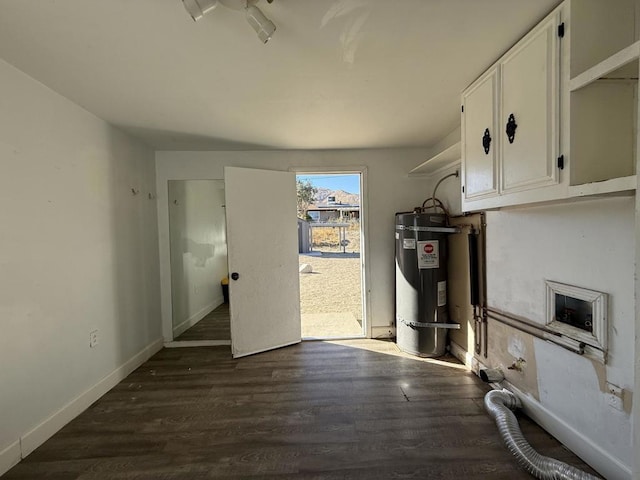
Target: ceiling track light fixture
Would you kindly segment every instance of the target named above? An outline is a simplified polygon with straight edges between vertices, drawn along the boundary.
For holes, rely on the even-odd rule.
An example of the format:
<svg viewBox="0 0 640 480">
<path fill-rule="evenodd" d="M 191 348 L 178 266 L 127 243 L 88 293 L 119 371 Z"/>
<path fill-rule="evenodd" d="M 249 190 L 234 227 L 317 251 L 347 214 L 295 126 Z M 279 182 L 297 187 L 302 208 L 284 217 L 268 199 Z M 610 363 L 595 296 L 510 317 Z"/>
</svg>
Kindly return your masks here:
<svg viewBox="0 0 640 480">
<path fill-rule="evenodd" d="M 264 14 L 255 4 L 259 0 L 182 0 L 185 8 L 194 21 L 198 21 L 204 16 L 215 9 L 220 4 L 231 9 L 238 10 L 244 10 L 246 19 L 256 33 L 258 37 L 263 43 L 267 43 L 271 38 L 276 29 L 275 24 L 264 15 Z M 267 0 L 271 4 L 274 0 Z"/>
</svg>

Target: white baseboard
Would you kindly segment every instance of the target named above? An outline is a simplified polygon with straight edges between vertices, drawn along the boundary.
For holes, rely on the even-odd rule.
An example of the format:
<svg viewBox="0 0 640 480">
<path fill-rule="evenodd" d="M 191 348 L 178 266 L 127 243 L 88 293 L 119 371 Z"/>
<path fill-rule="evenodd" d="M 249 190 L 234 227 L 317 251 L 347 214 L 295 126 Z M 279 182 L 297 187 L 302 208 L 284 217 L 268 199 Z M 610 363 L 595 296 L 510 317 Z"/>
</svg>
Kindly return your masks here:
<svg viewBox="0 0 640 480">
<path fill-rule="evenodd" d="M 371 339 L 387 339 L 395 337 L 395 327 L 387 326 L 371 326 Z"/>
<path fill-rule="evenodd" d="M 26 433 L 16 442 L 0 453 L 0 476 L 16 463 L 15 459 L 19 460 L 27 456 L 69 422 L 85 410 L 93 403 L 106 393 L 163 347 L 163 339 L 161 338 L 148 345 L 126 362 L 49 417 L 34 428 Z"/>
<path fill-rule="evenodd" d="M 459 360 L 466 366 L 471 370 L 474 370 L 475 363 L 474 355 L 466 350 L 455 342 L 450 341 L 450 353 Z"/>
<path fill-rule="evenodd" d="M 479 371 L 486 367 L 475 355 L 474 353 L 467 351 L 457 343 L 450 341 L 450 353 L 453 355 L 475 374 L 479 376 Z"/>
<path fill-rule="evenodd" d="M 631 467 L 623 464 L 620 460 L 612 456 L 590 440 L 582 435 L 566 422 L 547 409 L 532 397 L 506 381 L 502 383 L 506 388 L 516 394 L 522 403 L 524 412 L 533 420 L 608 480 L 629 480 L 633 478 Z"/>
<path fill-rule="evenodd" d="M 204 307 L 190 317 L 179 324 L 173 328 L 173 338 L 177 337 L 193 326 L 201 320 L 216 308 L 223 303 L 223 297 L 221 296 L 215 298 L 214 301 Z"/>
<path fill-rule="evenodd" d="M 2 475 L 14 466 L 20 462 L 21 458 L 21 454 L 20 441 L 18 440 L 13 443 L 1 451 L 0 452 L 0 475 Z"/>
<path fill-rule="evenodd" d="M 520 390 L 505 380 L 499 387 L 503 386 L 517 395 L 523 405 L 523 411 L 534 421 L 598 472 L 609 480 L 632 480 L 632 468 L 624 464 L 587 438 L 582 435 L 566 422 L 548 410 L 534 398 Z M 454 342 L 450 342 L 450 352 L 474 372 L 478 374 L 479 368 L 486 368 L 472 353 L 468 352 L 462 347 Z"/>
</svg>

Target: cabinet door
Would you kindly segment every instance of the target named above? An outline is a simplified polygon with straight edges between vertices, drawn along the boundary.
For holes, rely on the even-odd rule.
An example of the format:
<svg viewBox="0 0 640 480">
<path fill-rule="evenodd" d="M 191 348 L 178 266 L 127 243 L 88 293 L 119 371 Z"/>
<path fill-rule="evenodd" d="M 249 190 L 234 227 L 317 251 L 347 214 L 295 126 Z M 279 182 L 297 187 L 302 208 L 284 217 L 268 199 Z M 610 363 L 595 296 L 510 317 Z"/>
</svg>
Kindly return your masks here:
<svg viewBox="0 0 640 480">
<path fill-rule="evenodd" d="M 494 67 L 465 91 L 462 97 L 463 107 L 462 120 L 464 200 L 472 200 L 497 195 L 497 173 L 496 164 L 499 139 L 499 134 L 496 129 L 497 67 Z"/>
<path fill-rule="evenodd" d="M 500 62 L 501 88 L 499 128 L 501 137 L 500 145 L 501 153 L 501 192 L 506 193 L 555 184 L 559 181 L 556 165 L 558 147 L 558 112 L 559 62 L 557 32 L 559 13 L 547 19 L 526 37 Z M 507 128 L 510 117 L 516 125 L 513 138 L 509 138 Z"/>
</svg>

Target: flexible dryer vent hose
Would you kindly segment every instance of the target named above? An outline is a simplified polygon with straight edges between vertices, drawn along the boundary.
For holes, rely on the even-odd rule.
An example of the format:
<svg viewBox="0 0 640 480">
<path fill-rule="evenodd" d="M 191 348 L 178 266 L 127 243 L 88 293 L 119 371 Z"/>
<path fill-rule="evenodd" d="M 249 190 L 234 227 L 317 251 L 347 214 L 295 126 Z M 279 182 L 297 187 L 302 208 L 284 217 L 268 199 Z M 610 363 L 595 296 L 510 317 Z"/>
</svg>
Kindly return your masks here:
<svg viewBox="0 0 640 480">
<path fill-rule="evenodd" d="M 516 458 L 520 465 L 536 478 L 547 480 L 595 480 L 599 478 L 555 459 L 541 455 L 530 446 L 522 434 L 517 420 L 512 410 L 519 406 L 519 401 L 515 395 L 505 389 L 500 391 L 494 390 L 487 393 L 484 398 L 485 407 L 489 414 L 494 418 L 500 434 L 508 449 Z"/>
</svg>

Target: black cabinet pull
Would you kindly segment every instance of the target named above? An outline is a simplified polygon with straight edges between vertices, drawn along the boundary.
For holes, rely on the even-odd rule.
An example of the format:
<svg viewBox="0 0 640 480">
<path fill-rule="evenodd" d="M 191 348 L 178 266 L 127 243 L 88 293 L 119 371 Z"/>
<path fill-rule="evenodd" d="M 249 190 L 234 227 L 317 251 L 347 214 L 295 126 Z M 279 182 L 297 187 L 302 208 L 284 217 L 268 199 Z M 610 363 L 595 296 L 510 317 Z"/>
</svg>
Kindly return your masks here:
<svg viewBox="0 0 640 480">
<path fill-rule="evenodd" d="M 233 272 L 231 275 L 231 279 L 235 281 L 237 281 L 239 278 L 239 274 L 237 272 Z"/>
<path fill-rule="evenodd" d="M 518 125 L 516 123 L 515 118 L 513 113 L 509 115 L 508 120 L 506 126 L 506 132 L 510 145 L 514 142 L 516 130 Z"/>
<path fill-rule="evenodd" d="M 491 142 L 491 137 L 489 129 L 487 129 L 489 128 L 485 129 L 484 134 L 482 138 L 482 143 L 484 150 L 485 154 L 489 154 Z"/>
</svg>

